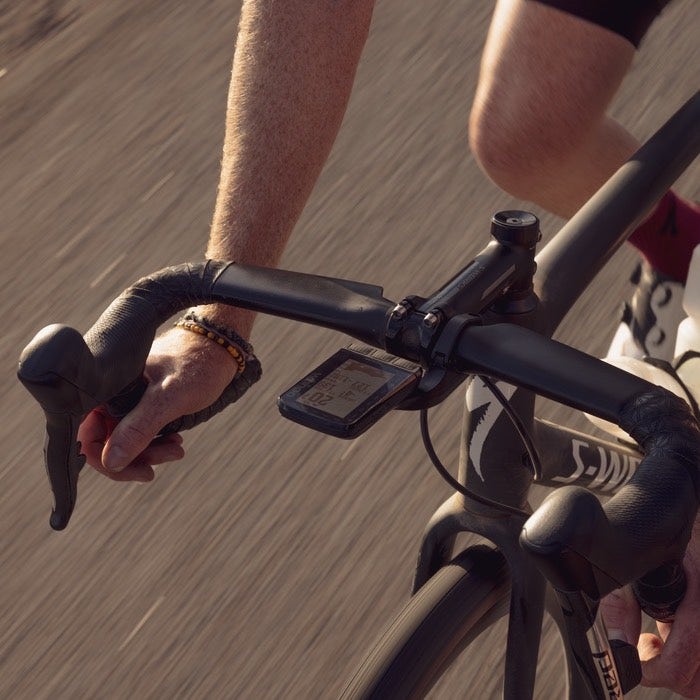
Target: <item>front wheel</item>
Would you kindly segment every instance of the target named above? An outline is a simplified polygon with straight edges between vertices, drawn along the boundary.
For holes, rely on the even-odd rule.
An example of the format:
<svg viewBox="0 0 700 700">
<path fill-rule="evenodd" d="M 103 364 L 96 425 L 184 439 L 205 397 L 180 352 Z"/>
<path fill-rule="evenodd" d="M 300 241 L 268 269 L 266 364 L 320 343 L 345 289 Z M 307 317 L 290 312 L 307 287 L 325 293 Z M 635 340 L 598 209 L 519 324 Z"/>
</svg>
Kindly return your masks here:
<svg viewBox="0 0 700 700">
<path fill-rule="evenodd" d="M 478 545 L 466 549 L 440 570 L 413 596 L 388 630 L 381 636 L 344 691 L 342 698 L 348 700 L 422 698 L 464 648 L 497 619 L 509 611 L 510 577 L 505 557 L 497 550 L 487 545 Z"/>
</svg>

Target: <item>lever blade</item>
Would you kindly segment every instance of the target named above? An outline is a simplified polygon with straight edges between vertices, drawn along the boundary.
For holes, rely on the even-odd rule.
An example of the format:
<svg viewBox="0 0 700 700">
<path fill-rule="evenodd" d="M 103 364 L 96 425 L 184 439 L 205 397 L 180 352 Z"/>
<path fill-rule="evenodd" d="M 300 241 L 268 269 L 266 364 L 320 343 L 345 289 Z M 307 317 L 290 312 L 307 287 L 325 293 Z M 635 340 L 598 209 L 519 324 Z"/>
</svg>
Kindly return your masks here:
<svg viewBox="0 0 700 700">
<path fill-rule="evenodd" d="M 74 509 L 76 500 L 78 475 L 85 463 L 85 457 L 80 454 L 80 445 L 77 438 L 78 428 L 84 416 L 100 402 L 81 387 L 89 386 L 94 361 L 81 335 L 75 330 L 67 326 L 56 324 L 41 330 L 24 350 L 20 358 L 18 373 L 18 378 L 38 402 L 43 410 L 46 418 L 46 437 L 44 449 L 45 466 L 54 499 L 54 505 L 50 520 L 51 527 L 57 531 L 65 528 Z"/>
<path fill-rule="evenodd" d="M 81 422 L 79 417 L 68 414 L 53 414 L 46 411 L 46 439 L 44 448 L 45 466 L 54 499 L 54 504 L 50 519 L 50 527 L 55 530 L 62 530 L 67 526 L 76 503 L 78 476 L 87 459 L 80 452 L 80 444 L 77 438 L 78 428 Z"/>
</svg>

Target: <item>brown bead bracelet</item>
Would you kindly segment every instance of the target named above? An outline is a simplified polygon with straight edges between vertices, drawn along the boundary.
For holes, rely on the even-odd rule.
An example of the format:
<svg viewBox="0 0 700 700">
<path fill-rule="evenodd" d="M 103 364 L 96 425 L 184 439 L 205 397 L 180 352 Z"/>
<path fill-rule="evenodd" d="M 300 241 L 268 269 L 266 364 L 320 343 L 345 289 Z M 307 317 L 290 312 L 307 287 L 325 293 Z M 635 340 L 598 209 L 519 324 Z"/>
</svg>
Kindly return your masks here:
<svg viewBox="0 0 700 700">
<path fill-rule="evenodd" d="M 194 317 L 194 314 L 189 314 L 176 322 L 175 326 L 198 334 L 213 340 L 230 354 L 238 365 L 238 370 L 237 374 L 242 374 L 246 367 L 246 354 L 252 354 L 252 348 L 248 343 L 235 341 L 228 337 L 228 333 L 224 334 L 218 329 L 198 318 Z M 241 346 L 245 343 L 244 347 Z"/>
</svg>

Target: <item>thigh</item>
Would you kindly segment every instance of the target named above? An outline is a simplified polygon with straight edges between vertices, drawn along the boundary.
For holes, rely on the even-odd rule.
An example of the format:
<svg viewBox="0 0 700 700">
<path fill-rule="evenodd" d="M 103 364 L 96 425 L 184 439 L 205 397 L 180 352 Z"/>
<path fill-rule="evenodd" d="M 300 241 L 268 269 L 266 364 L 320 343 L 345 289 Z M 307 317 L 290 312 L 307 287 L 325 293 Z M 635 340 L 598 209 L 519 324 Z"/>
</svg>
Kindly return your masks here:
<svg viewBox="0 0 700 700">
<path fill-rule="evenodd" d="M 629 68 L 634 55 L 634 46 L 628 40 L 606 28 L 544 3 L 530 0 L 498 0 L 483 53 L 479 82 L 475 99 L 475 107 L 506 120 L 531 122 L 545 134 L 565 130 L 574 138 L 601 118 Z"/>
</svg>

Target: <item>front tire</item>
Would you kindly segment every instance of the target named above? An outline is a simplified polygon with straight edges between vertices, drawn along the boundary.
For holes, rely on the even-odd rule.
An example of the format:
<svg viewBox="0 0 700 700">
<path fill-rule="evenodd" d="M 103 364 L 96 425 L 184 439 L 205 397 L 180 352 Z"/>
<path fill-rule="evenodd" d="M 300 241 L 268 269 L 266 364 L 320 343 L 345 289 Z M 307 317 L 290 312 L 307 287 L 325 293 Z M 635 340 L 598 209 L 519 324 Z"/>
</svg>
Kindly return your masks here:
<svg viewBox="0 0 700 700">
<path fill-rule="evenodd" d="M 384 633 L 367 656 L 342 695 L 343 700 L 392 699 L 422 698 L 464 648 L 497 619 L 508 612 L 510 588 L 510 576 L 504 556 L 491 546 L 479 545 L 466 549 L 440 570 L 413 596 L 391 626 Z"/>
</svg>

